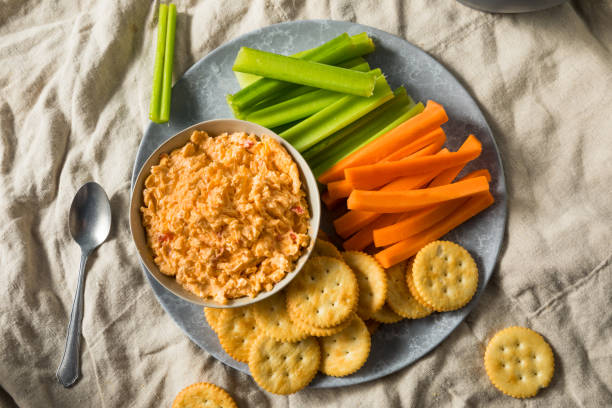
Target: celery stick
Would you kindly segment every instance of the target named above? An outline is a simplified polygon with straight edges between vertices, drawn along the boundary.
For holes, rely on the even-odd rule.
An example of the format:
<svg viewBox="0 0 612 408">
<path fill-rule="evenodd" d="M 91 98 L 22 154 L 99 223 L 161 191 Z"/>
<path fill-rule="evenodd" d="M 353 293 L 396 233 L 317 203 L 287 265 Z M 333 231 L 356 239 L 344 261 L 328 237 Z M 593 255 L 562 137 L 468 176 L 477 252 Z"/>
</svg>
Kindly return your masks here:
<svg viewBox="0 0 612 408">
<path fill-rule="evenodd" d="M 335 64 L 332 65 L 334 65 L 345 68 L 353 68 L 358 66 L 362 66 L 364 64 L 368 64 L 366 60 L 362 57 L 355 57 L 339 63 Z M 367 71 L 371 70 L 368 67 Z"/>
<path fill-rule="evenodd" d="M 316 90 L 280 103 L 275 105 L 270 106 L 247 115 L 245 120 L 256 123 L 269 128 L 278 126 L 304 118 L 316 113 L 342 98 L 344 94 L 323 90 Z"/>
<path fill-rule="evenodd" d="M 299 120 L 294 122 L 288 123 L 271 129 L 277 134 L 277 135 L 290 128 L 296 125 L 301 121 Z"/>
<path fill-rule="evenodd" d="M 294 58 L 245 47 L 241 47 L 232 69 L 236 71 L 260 75 L 264 77 L 343 93 L 367 97 L 372 95 L 377 78 L 374 74 L 355 71 L 330 65 Z"/>
<path fill-rule="evenodd" d="M 155 122 L 159 122 L 161 98 L 162 82 L 163 68 L 165 44 L 167 24 L 168 7 L 164 4 L 160 4 L 159 11 L 157 36 L 155 62 L 154 64 L 153 87 L 151 97 L 149 119 Z"/>
<path fill-rule="evenodd" d="M 345 95 L 340 93 L 303 86 L 301 86 L 290 91 L 270 103 L 264 101 L 256 106 L 264 106 L 263 108 L 244 114 L 243 119 L 249 121 L 271 128 L 305 118 L 319 111 L 335 102 Z M 367 61 L 350 69 L 358 70 L 365 68 L 369 68 Z"/>
<path fill-rule="evenodd" d="M 280 94 L 265 100 L 256 105 L 256 109 L 258 110 L 293 98 L 317 90 L 316 88 L 305 86 L 298 86 L 292 85 L 293 87 Z M 362 58 L 357 58 L 338 64 L 338 66 L 351 69 L 357 71 L 366 72 L 370 71 L 369 63 Z"/>
<path fill-rule="evenodd" d="M 407 110 L 404 108 L 400 111 L 402 113 L 381 129 L 374 133 L 368 132 L 365 130 L 355 137 L 351 139 L 351 143 L 344 143 L 334 150 L 334 154 L 321 161 L 316 164 L 311 166 L 316 177 L 317 177 L 340 160 L 398 126 L 402 123 L 421 112 L 424 110 L 424 105 L 420 102 Z"/>
<path fill-rule="evenodd" d="M 329 47 L 321 50 L 322 46 L 300 52 L 296 54 L 292 55 L 292 57 L 301 59 L 314 61 L 334 65 L 340 62 L 356 57 L 371 53 L 375 50 L 375 46 L 373 42 L 366 32 L 363 32 L 349 37 L 352 47 L 343 55 L 337 55 L 337 51 Z"/>
<path fill-rule="evenodd" d="M 318 89 L 316 88 L 305 86 L 298 86 L 292 84 L 292 88 L 287 90 L 279 95 L 275 95 L 260 102 L 253 107 L 248 109 L 234 109 L 234 115 L 238 118 L 248 120 L 247 117 L 254 112 L 267 108 L 280 103 L 311 92 L 318 91 Z M 369 64 L 361 58 L 357 58 L 340 64 L 337 66 L 343 66 L 357 71 L 366 72 L 370 70 Z"/>
<path fill-rule="evenodd" d="M 238 82 L 241 89 L 242 89 L 262 78 L 262 77 L 255 75 L 246 73 L 238 72 L 234 72 L 234 74 Z"/>
<path fill-rule="evenodd" d="M 312 87 L 304 86 L 296 86 L 296 87 L 289 89 L 285 92 L 279 95 L 276 95 L 261 102 L 256 105 L 253 111 L 262 109 L 266 107 L 272 106 L 277 104 L 300 96 L 306 94 L 316 91 L 318 90 Z"/>
<path fill-rule="evenodd" d="M 233 72 L 241 88 L 242 89 L 262 78 L 263 77 L 247 73 L 237 72 Z M 363 64 L 367 65 L 367 61 L 361 57 L 357 57 L 339 64 L 334 64 L 341 67 L 350 68 L 356 66 L 362 66 Z M 363 71 L 370 71 L 369 64 L 367 69 L 360 69 Z M 295 54 L 291 56 L 295 58 Z"/>
<path fill-rule="evenodd" d="M 393 95 L 383 75 L 379 75 L 377 79 L 373 97 L 367 98 L 350 95 L 344 96 L 341 99 L 293 127 L 280 134 L 280 136 L 286 139 L 300 152 L 305 150 L 342 128 L 357 120 L 393 97 Z M 372 72 L 380 73 L 380 70 L 373 70 Z"/>
<path fill-rule="evenodd" d="M 288 83 L 271 79 L 261 78 L 243 89 L 232 95 L 227 95 L 227 101 L 234 111 L 238 109 L 244 109 L 255 104 L 292 86 Z M 313 61 L 331 64 L 339 62 L 348 58 L 344 55 L 349 51 L 355 48 L 349 35 L 344 33 L 339 36 L 313 49 L 302 52 L 297 58 L 308 58 Z M 331 57 L 329 51 L 333 51 Z"/>
<path fill-rule="evenodd" d="M 327 138 L 318 143 L 302 153 L 303 157 L 311 164 L 325 157 L 329 148 L 333 149 L 335 144 L 340 142 L 346 138 L 350 137 L 353 133 L 375 120 L 389 110 L 413 105 L 414 103 L 407 94 L 405 88 L 399 87 L 394 92 L 394 97 L 382 105 L 358 120 L 336 132 Z"/>
<path fill-rule="evenodd" d="M 369 44 L 364 39 L 364 34 L 350 37 L 345 33 L 313 49 L 305 51 L 295 55 L 293 57 L 305 59 L 326 64 L 333 64 L 362 55 L 373 50 L 373 43 Z M 227 95 L 227 100 L 229 104 L 234 111 L 247 108 L 273 95 L 278 94 L 292 85 L 284 82 L 266 78 L 262 78 L 238 92 L 232 95 Z"/>
<path fill-rule="evenodd" d="M 359 34 L 351 36 L 351 41 L 356 49 L 353 50 L 354 54 L 359 56 L 371 53 L 375 50 L 375 46 L 372 39 L 368 36 L 366 32 L 364 32 Z"/>
<path fill-rule="evenodd" d="M 173 60 L 176 24 L 176 6 L 171 3 L 168 8 L 166 43 L 164 56 L 163 79 L 163 84 L 161 100 L 160 117 L 160 122 L 166 122 L 169 120 L 171 99 L 172 81 Z"/>
<path fill-rule="evenodd" d="M 368 38 L 366 33 L 363 33 L 350 38 L 357 52 L 361 55 L 374 51 L 372 40 Z M 241 88 L 242 89 L 262 78 L 261 76 L 239 72 L 233 72 Z M 354 58 L 353 58 L 335 65 L 346 68 L 351 68 L 358 65 L 367 64 L 366 60 L 359 56 Z M 307 56 L 309 55 L 305 52 L 310 50 L 305 51 L 291 55 L 291 57 L 304 59 L 299 56 L 303 54 Z M 370 71 L 369 65 L 368 68 L 362 71 Z M 365 36 L 365 40 L 362 40 L 363 36 Z"/>
</svg>

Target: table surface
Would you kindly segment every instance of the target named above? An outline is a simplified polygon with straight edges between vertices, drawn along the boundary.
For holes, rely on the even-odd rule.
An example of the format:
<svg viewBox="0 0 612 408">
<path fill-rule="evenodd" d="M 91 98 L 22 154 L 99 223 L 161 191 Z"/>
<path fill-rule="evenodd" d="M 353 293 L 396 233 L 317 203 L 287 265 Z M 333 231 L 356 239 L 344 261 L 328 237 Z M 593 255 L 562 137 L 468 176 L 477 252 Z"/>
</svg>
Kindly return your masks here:
<svg viewBox="0 0 612 408">
<path fill-rule="evenodd" d="M 250 377 L 224 365 L 191 342 L 161 308 L 140 269 L 127 224 L 132 163 L 147 124 L 155 38 L 156 5 L 128 0 L 114 7 L 93 0 L 48 2 L 9 2 L 0 10 L 0 175 L 0 256 L 4 283 L 0 287 L 0 407 L 83 406 L 169 406 L 181 388 L 198 381 L 212 382 L 227 389 L 241 407 L 412 406 L 612 406 L 612 357 L 608 341 L 612 333 L 610 298 L 612 291 L 612 200 L 609 108 L 612 104 L 612 3 L 608 0 L 577 0 L 546 11 L 512 16 L 482 13 L 455 2 L 307 1 L 177 2 L 178 14 L 174 72 L 177 78 L 215 48 L 250 31 L 282 21 L 325 18 L 357 22 L 398 35 L 426 51 L 443 64 L 474 97 L 498 142 L 507 179 L 509 217 L 502 255 L 478 306 L 439 347 L 412 365 L 380 380 L 334 389 L 309 389 L 290 396 L 275 396 L 260 390 Z M 67 216 L 72 197 L 80 185 L 91 179 L 101 183 L 111 199 L 114 222 L 109 239 L 92 256 L 87 267 L 81 362 L 82 378 L 72 389 L 63 389 L 53 376 L 60 360 L 77 277 L 80 250 L 68 235 Z M 484 348 L 495 331 L 511 325 L 527 326 L 541 333 L 553 347 L 556 368 L 552 383 L 535 398 L 521 402 L 501 394 L 488 382 L 482 361 Z"/>
</svg>

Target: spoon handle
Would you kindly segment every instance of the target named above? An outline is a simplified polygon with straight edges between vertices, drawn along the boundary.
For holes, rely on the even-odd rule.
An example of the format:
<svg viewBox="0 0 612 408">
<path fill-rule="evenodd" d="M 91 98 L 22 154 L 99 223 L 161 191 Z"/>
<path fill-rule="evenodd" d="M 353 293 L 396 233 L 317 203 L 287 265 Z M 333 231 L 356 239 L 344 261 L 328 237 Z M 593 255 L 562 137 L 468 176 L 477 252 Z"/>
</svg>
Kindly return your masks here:
<svg viewBox="0 0 612 408">
<path fill-rule="evenodd" d="M 73 385 L 79 377 L 79 348 L 81 332 L 81 325 L 83 313 L 84 282 L 85 278 L 85 268 L 89 253 L 82 251 L 78 281 L 75 297 L 73 303 L 67 334 L 65 349 L 61 362 L 56 373 L 57 379 L 63 386 L 67 388 Z"/>
</svg>

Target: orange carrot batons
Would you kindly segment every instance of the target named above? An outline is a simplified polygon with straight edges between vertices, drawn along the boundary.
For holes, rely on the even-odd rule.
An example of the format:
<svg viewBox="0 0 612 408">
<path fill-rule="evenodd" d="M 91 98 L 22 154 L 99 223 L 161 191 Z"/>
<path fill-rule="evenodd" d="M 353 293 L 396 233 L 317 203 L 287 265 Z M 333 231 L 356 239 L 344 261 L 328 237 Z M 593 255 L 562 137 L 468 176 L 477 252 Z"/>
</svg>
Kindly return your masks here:
<svg viewBox="0 0 612 408">
<path fill-rule="evenodd" d="M 490 192 L 485 192 L 472 197 L 467 200 L 451 215 L 427 230 L 405 240 L 399 242 L 377 253 L 375 257 L 383 267 L 388 268 L 414 255 L 423 247 L 429 243 L 438 239 L 461 224 L 479 213 L 493 204 L 494 199 Z"/>
<path fill-rule="evenodd" d="M 378 218 L 381 214 L 375 212 L 363 211 L 349 211 L 332 222 L 337 233 L 343 238 L 347 238 L 372 222 Z M 391 183 L 383 187 L 380 191 L 399 191 L 410 190 L 424 186 L 436 176 L 439 172 L 432 172 L 434 173 L 419 174 L 398 179 Z M 443 149 L 436 154 L 443 155 L 449 153 L 447 149 Z M 419 154 L 418 151 L 415 156 Z"/>
<path fill-rule="evenodd" d="M 343 178 L 342 180 L 338 180 L 330 183 L 327 186 L 328 191 L 332 199 L 338 199 L 343 198 L 349 196 L 353 189 L 352 184 Z"/>
<path fill-rule="evenodd" d="M 352 167 L 375 163 L 382 160 L 389 155 L 422 136 L 436 129 L 448 120 L 446 113 L 443 107 L 434 101 L 428 101 L 426 106 L 423 112 L 410 119 L 341 160 L 318 177 L 319 182 L 326 184 L 330 182 L 342 179 L 344 176 L 344 169 Z"/>
<path fill-rule="evenodd" d="M 351 250 L 362 251 L 372 243 L 373 243 L 373 231 L 378 228 L 382 228 L 393 224 L 397 222 L 401 214 L 384 214 L 373 222 L 360 230 L 343 243 L 343 248 L 348 251 Z"/>
<path fill-rule="evenodd" d="M 327 191 L 322 194 L 321 195 L 321 200 L 325 205 L 330 210 L 334 208 L 338 205 L 340 204 L 341 200 L 332 198 L 329 193 L 328 191 Z"/>
<path fill-rule="evenodd" d="M 485 177 L 478 177 L 476 178 L 459 181 L 455 183 L 441 186 L 422 189 L 397 192 L 395 191 L 376 191 L 354 190 L 349 197 L 347 205 L 350 210 L 368 211 L 382 213 L 391 213 L 406 212 L 448 201 L 469 196 L 488 191 L 489 185 Z"/>
<path fill-rule="evenodd" d="M 446 136 L 444 132 L 440 127 L 434 130 L 392 153 L 383 159 L 382 162 L 391 161 L 396 161 L 407 157 L 417 152 L 423 148 L 431 144 L 438 144 L 441 146 L 446 142 Z"/>
<path fill-rule="evenodd" d="M 457 166 L 446 169 L 436 176 L 429 185 L 429 187 L 434 187 L 443 185 L 451 183 L 455 178 L 461 171 L 465 166 L 467 162 L 460 164 Z M 476 138 L 472 138 L 468 137 L 460 147 L 457 152 L 462 152 L 469 151 L 472 149 L 476 150 L 481 149 L 480 142 Z M 490 178 L 487 180 L 490 181 Z"/>
<path fill-rule="evenodd" d="M 397 223 L 375 229 L 372 235 L 375 246 L 380 247 L 390 245 L 406 239 L 427 229 L 439 222 L 454 212 L 465 200 L 459 199 L 446 202 L 401 216 Z M 483 176 L 490 182 L 490 175 L 487 170 L 475 170 L 461 179 L 463 180 Z M 430 184 L 434 183 L 442 173 Z"/>
<path fill-rule="evenodd" d="M 371 190 L 386 184 L 395 179 L 400 177 L 429 172 L 436 170 L 441 171 L 448 168 L 454 167 L 472 160 L 479 156 L 482 148 L 480 143 L 472 134 L 467 139 L 471 139 L 470 144 L 474 144 L 473 148 L 448 154 L 447 156 L 441 157 L 438 155 L 413 158 L 391 162 L 385 162 L 350 168 L 346 168 L 345 173 L 346 179 L 352 184 L 355 189 Z"/>
<path fill-rule="evenodd" d="M 348 197 L 353 190 L 352 184 L 345 179 L 330 182 L 327 186 L 330 197 L 330 199 L 338 199 Z M 436 138 L 432 143 L 409 155 L 407 158 L 428 156 L 429 155 L 433 155 L 439 153 L 441 148 L 445 141 L 445 137 L 443 138 Z M 426 181 L 418 182 L 414 185 L 420 186 L 426 182 Z M 423 175 L 419 175 L 415 180 L 419 180 L 423 179 Z M 427 180 L 432 179 L 429 176 Z M 443 151 L 447 151 L 446 149 L 442 149 Z"/>
</svg>

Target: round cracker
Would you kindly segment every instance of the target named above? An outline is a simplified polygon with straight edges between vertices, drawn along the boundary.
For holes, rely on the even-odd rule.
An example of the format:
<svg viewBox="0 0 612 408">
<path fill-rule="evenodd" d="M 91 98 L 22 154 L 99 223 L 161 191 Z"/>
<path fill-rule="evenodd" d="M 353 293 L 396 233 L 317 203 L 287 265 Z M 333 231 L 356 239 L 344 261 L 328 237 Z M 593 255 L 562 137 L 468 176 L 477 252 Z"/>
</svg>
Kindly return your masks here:
<svg viewBox="0 0 612 408">
<path fill-rule="evenodd" d="M 222 388 L 210 383 L 200 382 L 191 385 L 183 389 L 176 397 L 172 405 L 172 408 L 237 408 L 237 405 L 230 395 Z"/>
<path fill-rule="evenodd" d="M 359 295 L 357 281 L 353 271 L 343 262 L 333 257 L 313 257 L 308 260 L 300 274 L 290 284 L 287 291 L 287 308 L 292 321 L 302 321 L 308 325 L 323 328 L 336 326 L 349 318 L 356 306 Z"/>
<path fill-rule="evenodd" d="M 222 315 L 223 309 L 216 308 L 204 307 L 204 311 L 206 319 L 210 327 L 211 327 L 216 334 L 218 331 L 217 326 L 218 328 L 218 323 L 221 313 Z"/>
<path fill-rule="evenodd" d="M 406 270 L 406 283 L 410 293 L 416 301 L 424 307 L 428 308 L 433 310 L 432 306 L 425 301 L 420 295 L 416 289 L 414 285 L 413 272 L 413 264 L 414 258 L 411 259 L 409 266 Z"/>
<path fill-rule="evenodd" d="M 265 334 L 274 339 L 280 341 L 295 342 L 308 337 L 308 333 L 294 324 L 290 318 L 286 308 L 286 299 L 285 292 L 282 291 L 253 305 L 254 315 L 258 326 Z"/>
<path fill-rule="evenodd" d="M 412 267 L 412 262 L 405 263 L 401 262 L 386 270 L 389 285 L 387 293 L 387 304 L 396 314 L 409 319 L 417 319 L 426 317 L 432 313 L 432 309 L 426 307 L 421 304 L 413 297 L 408 288 L 405 277 L 407 269 Z"/>
<path fill-rule="evenodd" d="M 466 305 L 476 292 L 478 284 L 478 269 L 474 260 L 467 250 L 453 242 L 445 241 L 434 241 L 421 249 L 415 257 L 413 269 L 414 286 L 421 297 L 437 311 L 450 311 L 458 309 Z"/>
<path fill-rule="evenodd" d="M 277 394 L 290 394 L 298 391 L 308 385 L 317 373 L 320 363 L 320 345 L 312 336 L 297 342 L 280 342 L 262 334 L 257 338 L 252 347 L 249 356 L 248 363 L 251 374 L 259 386 L 269 392 Z"/>
<path fill-rule="evenodd" d="M 337 334 L 319 339 L 321 347 L 321 362 L 320 371 L 330 376 L 341 377 L 352 374 L 361 368 L 365 363 L 369 355 L 371 344 L 371 339 L 370 334 L 365 324 L 362 319 L 355 315 L 348 326 L 343 330 Z"/>
<path fill-rule="evenodd" d="M 342 256 L 339 250 L 329 241 L 317 238 L 311 256 L 327 256 L 335 258 L 342 260 Z"/>
<path fill-rule="evenodd" d="M 327 328 L 321 328 L 314 326 L 309 325 L 304 322 L 300 320 L 292 321 L 301 330 L 307 333 L 308 335 L 316 337 L 323 337 L 332 335 L 338 333 L 350 324 L 350 317 L 343 322 L 338 325 Z"/>
<path fill-rule="evenodd" d="M 367 320 L 378 310 L 382 308 L 385 302 L 387 290 L 387 277 L 383 269 L 375 258 L 362 252 L 353 251 L 349 251 L 342 254 L 345 261 L 355 274 L 359 287 L 359 302 L 357 308 L 357 313 L 362 319 Z"/>
<path fill-rule="evenodd" d="M 371 317 L 372 319 L 381 323 L 388 323 L 386 324 L 395 323 L 401 321 L 403 317 L 397 314 L 385 303 L 381 309 L 374 313 Z"/>
<path fill-rule="evenodd" d="M 519 327 L 510 327 L 497 332 L 488 344 L 484 357 L 485 368 L 488 376 L 493 385 L 504 393 L 516 398 L 523 398 L 535 396 L 540 388 L 548 387 L 554 372 L 554 356 L 550 346 L 539 333 L 527 328 Z"/>
<path fill-rule="evenodd" d="M 260 332 L 258 329 L 252 305 L 243 307 L 228 309 L 224 309 L 219 318 L 218 323 L 218 335 L 219 341 L 224 350 L 234 359 L 241 362 L 247 362 L 250 347 Z"/>
</svg>

